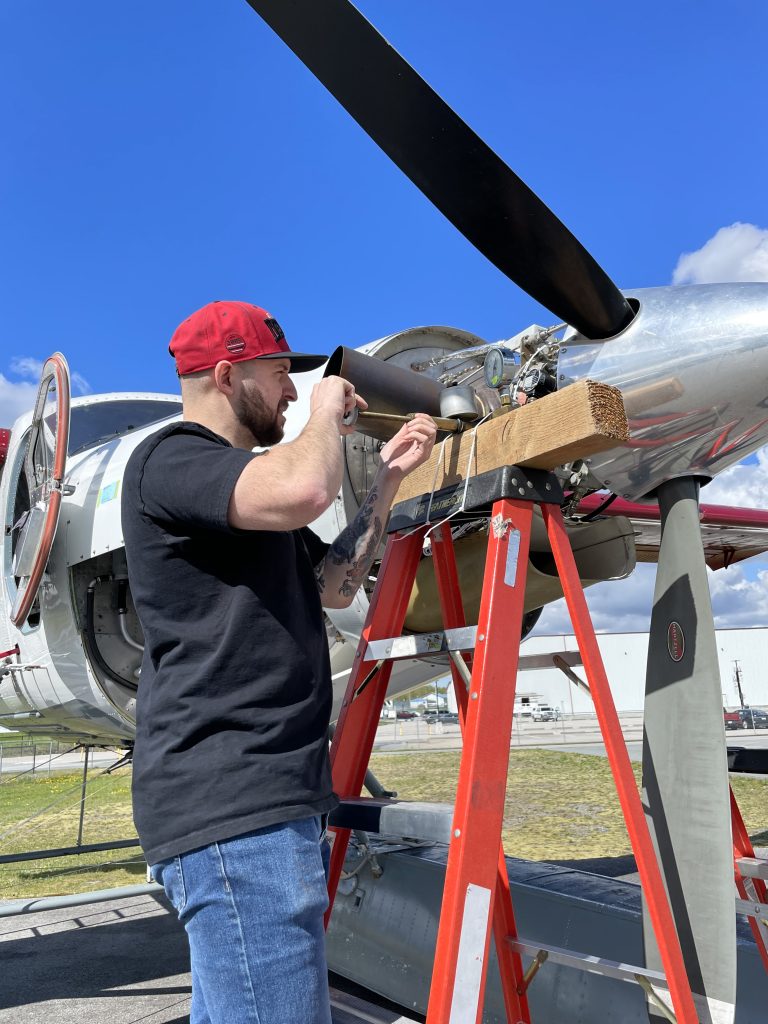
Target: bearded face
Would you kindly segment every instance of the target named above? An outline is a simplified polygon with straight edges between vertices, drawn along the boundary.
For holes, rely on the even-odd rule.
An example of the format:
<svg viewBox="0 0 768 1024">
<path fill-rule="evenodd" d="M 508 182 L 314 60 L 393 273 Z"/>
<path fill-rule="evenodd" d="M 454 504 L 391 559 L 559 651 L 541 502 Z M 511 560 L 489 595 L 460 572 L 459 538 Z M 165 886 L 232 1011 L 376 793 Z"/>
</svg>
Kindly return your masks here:
<svg viewBox="0 0 768 1024">
<path fill-rule="evenodd" d="M 276 444 L 281 441 L 284 435 L 282 414 L 289 404 L 282 398 L 273 409 L 269 407 L 257 383 L 253 380 L 243 380 L 239 397 L 233 408 L 239 422 L 251 433 L 259 446 L 268 447 Z"/>
</svg>

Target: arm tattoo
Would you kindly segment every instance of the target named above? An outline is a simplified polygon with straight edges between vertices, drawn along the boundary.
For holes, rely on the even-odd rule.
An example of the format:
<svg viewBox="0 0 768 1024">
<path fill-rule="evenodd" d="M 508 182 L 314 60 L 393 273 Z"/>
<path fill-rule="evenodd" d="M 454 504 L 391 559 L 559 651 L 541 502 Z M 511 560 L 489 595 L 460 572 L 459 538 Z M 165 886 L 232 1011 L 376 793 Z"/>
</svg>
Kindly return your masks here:
<svg viewBox="0 0 768 1024">
<path fill-rule="evenodd" d="M 369 531 L 373 511 L 372 507 L 377 497 L 377 492 L 375 488 L 368 495 L 351 524 L 346 527 L 330 547 L 328 554 L 333 564 L 338 565 L 353 561 L 360 538 Z"/>
<path fill-rule="evenodd" d="M 346 573 L 346 577 L 339 589 L 339 593 L 344 596 L 352 596 L 364 581 L 377 551 L 382 530 L 382 525 L 380 520 L 377 516 L 374 520 L 374 529 L 361 556 L 356 561 L 352 562 Z"/>
<path fill-rule="evenodd" d="M 374 515 L 373 507 L 379 495 L 375 487 L 369 494 L 353 521 L 339 536 L 330 547 L 328 557 L 333 564 L 339 566 L 347 566 L 345 577 L 338 591 L 342 596 L 352 596 L 363 582 L 375 557 L 383 531 L 382 519 Z"/>
</svg>

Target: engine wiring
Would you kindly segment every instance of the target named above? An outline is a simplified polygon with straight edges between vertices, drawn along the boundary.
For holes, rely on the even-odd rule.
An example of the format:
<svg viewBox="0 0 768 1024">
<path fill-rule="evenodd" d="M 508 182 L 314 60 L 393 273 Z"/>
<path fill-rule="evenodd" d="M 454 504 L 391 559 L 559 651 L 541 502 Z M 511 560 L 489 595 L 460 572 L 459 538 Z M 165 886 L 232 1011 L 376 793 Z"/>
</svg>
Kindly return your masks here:
<svg viewBox="0 0 768 1024">
<path fill-rule="evenodd" d="M 580 518 L 577 521 L 581 523 L 588 523 L 593 521 L 601 515 L 618 497 L 618 493 L 611 493 L 606 500 L 601 503 L 598 507 Z"/>
</svg>

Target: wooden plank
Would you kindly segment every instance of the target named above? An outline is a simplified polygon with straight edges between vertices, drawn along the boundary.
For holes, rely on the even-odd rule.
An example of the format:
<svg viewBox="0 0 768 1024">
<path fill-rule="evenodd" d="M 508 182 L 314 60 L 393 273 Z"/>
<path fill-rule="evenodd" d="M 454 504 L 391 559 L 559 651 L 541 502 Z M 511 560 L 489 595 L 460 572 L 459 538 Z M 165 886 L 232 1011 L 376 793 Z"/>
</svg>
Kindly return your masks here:
<svg viewBox="0 0 768 1024">
<path fill-rule="evenodd" d="M 462 481 L 467 473 L 474 475 L 505 465 L 517 465 L 550 470 L 569 462 L 625 444 L 629 436 L 622 396 L 618 389 L 600 382 L 584 380 L 506 414 L 494 418 L 438 443 L 429 461 L 405 478 L 396 494 L 398 502 Z"/>
</svg>

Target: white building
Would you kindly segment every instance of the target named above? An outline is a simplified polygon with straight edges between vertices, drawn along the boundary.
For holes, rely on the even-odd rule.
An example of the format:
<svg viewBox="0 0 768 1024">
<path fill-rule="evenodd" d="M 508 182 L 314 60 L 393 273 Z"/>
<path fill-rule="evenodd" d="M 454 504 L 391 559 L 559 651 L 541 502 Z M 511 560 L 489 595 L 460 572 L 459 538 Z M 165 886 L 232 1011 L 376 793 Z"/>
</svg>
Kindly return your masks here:
<svg viewBox="0 0 768 1024">
<path fill-rule="evenodd" d="M 768 628 L 717 629 L 717 643 L 723 703 L 729 709 L 741 706 L 735 678 L 736 665 L 739 665 L 744 703 L 756 707 L 768 707 Z M 643 711 L 645 674 L 648 643 L 648 632 L 636 633 L 599 633 L 597 638 L 618 712 Z M 589 696 L 576 688 L 558 669 L 525 670 L 518 675 L 517 701 L 549 703 L 565 714 L 590 713 L 594 710 Z M 526 655 L 578 650 L 574 635 L 538 635 L 525 640 L 520 653 Z M 583 666 L 577 666 L 574 671 L 585 679 Z"/>
</svg>

